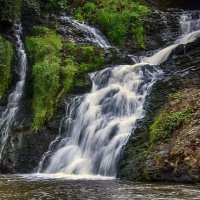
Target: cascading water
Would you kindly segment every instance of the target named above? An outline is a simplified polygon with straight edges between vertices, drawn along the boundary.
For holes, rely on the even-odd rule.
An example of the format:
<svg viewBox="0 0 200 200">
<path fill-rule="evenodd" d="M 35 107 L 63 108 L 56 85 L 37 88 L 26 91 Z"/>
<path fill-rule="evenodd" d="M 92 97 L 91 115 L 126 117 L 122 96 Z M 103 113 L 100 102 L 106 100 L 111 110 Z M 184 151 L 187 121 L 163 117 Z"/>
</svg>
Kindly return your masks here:
<svg viewBox="0 0 200 200">
<path fill-rule="evenodd" d="M 150 57 L 144 57 L 142 60 L 142 62 L 146 62 L 154 65 L 158 65 L 166 61 L 169 56 L 174 49 L 181 44 L 185 45 L 194 41 L 199 37 L 200 33 L 200 15 L 199 11 L 195 11 L 198 13 L 186 13 L 181 16 L 180 20 L 180 24 L 182 31 L 182 36 L 174 42 L 176 43 L 174 44 L 173 44 L 159 51 L 152 56 Z M 193 19 L 193 14 L 197 14 L 198 16 L 198 18 L 197 19 Z"/>
<path fill-rule="evenodd" d="M 74 27 L 84 33 L 85 37 L 86 40 L 93 43 L 93 44 L 97 44 L 98 46 L 106 49 L 111 47 L 111 46 L 106 39 L 100 32 L 99 30 L 84 23 L 79 22 L 79 21 L 72 18 L 73 17 L 66 16 L 62 16 L 61 19 L 62 21 L 66 21 L 73 25 Z"/>
<path fill-rule="evenodd" d="M 193 20 L 192 15 L 187 13 L 182 15 L 180 22 L 183 31 L 183 35 L 172 45 L 159 51 L 150 57 L 144 57 L 140 63 L 133 65 L 124 65 L 106 69 L 90 74 L 90 77 L 93 82 L 92 92 L 84 96 L 78 97 L 72 100 L 67 112 L 66 117 L 62 124 L 65 128 L 63 136 L 54 152 L 51 148 L 43 158 L 40 163 L 39 172 L 60 177 L 78 175 L 78 178 L 97 176 L 98 175 L 115 177 L 116 173 L 116 166 L 121 149 L 126 143 L 134 127 L 136 121 L 145 115 L 143 108 L 146 97 L 155 81 L 162 75 L 162 71 L 155 67 L 165 61 L 176 47 L 181 44 L 186 44 L 193 41 L 200 36 L 199 25 L 199 20 Z M 43 165 L 46 158 L 49 158 L 44 167 Z"/>
<path fill-rule="evenodd" d="M 16 85 L 14 92 L 10 94 L 9 99 L 8 97 L 8 102 L 6 110 L 3 112 L 1 117 L 0 118 L 0 162 L 2 158 L 2 153 L 6 144 L 8 138 L 17 113 L 19 109 L 19 103 L 22 97 L 26 74 L 27 60 L 26 55 L 21 37 L 22 33 L 22 27 L 20 23 L 16 23 L 18 24 L 15 24 L 15 29 L 14 33 L 16 40 L 16 50 L 19 62 L 17 71 L 18 69 L 19 80 Z"/>
</svg>

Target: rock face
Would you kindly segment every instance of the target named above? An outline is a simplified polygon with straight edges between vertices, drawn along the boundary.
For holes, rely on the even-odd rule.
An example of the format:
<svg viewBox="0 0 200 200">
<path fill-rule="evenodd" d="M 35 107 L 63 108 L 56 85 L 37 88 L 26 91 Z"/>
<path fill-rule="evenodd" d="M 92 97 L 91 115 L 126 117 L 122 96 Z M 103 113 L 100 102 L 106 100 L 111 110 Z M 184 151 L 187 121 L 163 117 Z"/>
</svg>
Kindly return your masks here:
<svg viewBox="0 0 200 200">
<path fill-rule="evenodd" d="M 134 54 L 146 54 L 146 52 L 150 52 L 169 45 L 177 39 L 177 38 L 180 34 L 180 28 L 179 21 L 182 11 L 177 9 L 170 9 L 164 12 L 159 10 L 157 10 L 153 11 L 145 17 L 142 21 L 144 25 L 145 39 L 144 37 L 145 43 L 145 47 L 143 48 L 137 46 L 134 42 L 133 38 L 128 38 L 125 45 L 124 52 L 130 52 Z"/>
<path fill-rule="evenodd" d="M 181 46 L 177 49 L 170 59 L 163 64 L 162 68 L 166 73 L 165 79 L 156 83 L 153 87 L 152 91 L 146 102 L 146 117 L 138 122 L 137 128 L 124 149 L 118 170 L 118 177 L 134 180 L 146 180 L 167 181 L 190 182 L 200 182 L 200 174 L 199 155 L 200 151 L 199 146 L 199 131 L 200 125 L 199 114 L 200 110 L 199 105 L 200 73 L 200 47 L 200 38 L 196 42 L 189 44 L 185 47 Z M 181 124 L 171 133 L 170 137 L 159 141 L 153 144 L 150 141 L 150 128 L 154 121 L 155 117 L 160 115 L 159 114 L 164 110 L 168 111 L 180 108 L 184 108 L 184 106 L 194 108 L 194 113 L 193 118 Z M 169 99 L 172 94 L 177 96 L 176 100 Z"/>
<path fill-rule="evenodd" d="M 61 119 L 65 116 L 65 112 L 64 112 L 67 99 L 64 97 L 57 107 L 57 111 L 50 121 L 46 123 L 44 127 L 40 131 L 36 132 L 32 131 L 33 114 L 30 108 L 28 101 L 25 104 L 24 109 L 20 112 L 18 116 L 17 121 L 11 135 L 10 136 L 3 152 L 3 157 L 0 168 L 0 173 L 28 173 L 33 172 L 37 170 L 38 164 L 42 156 L 48 149 L 50 143 L 55 139 L 59 132 L 58 131 L 60 124 Z"/>
</svg>

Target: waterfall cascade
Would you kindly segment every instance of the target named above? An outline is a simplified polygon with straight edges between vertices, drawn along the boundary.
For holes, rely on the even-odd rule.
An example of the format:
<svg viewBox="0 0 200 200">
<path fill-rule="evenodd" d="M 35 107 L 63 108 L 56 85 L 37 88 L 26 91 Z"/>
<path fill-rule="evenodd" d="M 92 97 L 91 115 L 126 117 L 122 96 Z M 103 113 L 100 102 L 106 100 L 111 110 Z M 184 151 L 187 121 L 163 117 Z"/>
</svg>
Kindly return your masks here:
<svg viewBox="0 0 200 200">
<path fill-rule="evenodd" d="M 183 33 L 181 37 L 174 44 L 159 51 L 150 57 L 143 57 L 140 63 L 133 65 L 123 65 L 105 69 L 101 71 L 90 74 L 93 85 L 92 91 L 84 96 L 73 98 L 67 109 L 66 116 L 61 123 L 65 128 L 64 133 L 60 136 L 50 145 L 50 149 L 43 157 L 40 163 L 39 172 L 56 177 L 72 177 L 76 175 L 79 178 L 97 176 L 115 177 L 116 173 L 116 165 L 122 148 L 127 142 L 137 120 L 145 115 L 143 108 L 145 100 L 152 86 L 158 78 L 162 76 L 162 71 L 156 66 L 164 62 L 178 45 L 182 44 L 186 44 L 193 41 L 200 36 L 200 19 L 193 19 L 192 13 L 184 13 L 180 19 L 180 23 Z M 58 143 L 55 151 L 53 151 L 52 144 Z"/>
<path fill-rule="evenodd" d="M 99 30 L 84 23 L 79 22 L 79 21 L 72 18 L 73 17 L 66 16 L 62 16 L 61 19 L 62 21 L 66 21 L 73 25 L 78 31 L 83 32 L 86 40 L 93 43 L 93 44 L 97 45 L 102 48 L 106 48 L 105 49 L 112 47 L 111 46 L 104 36 L 103 36 Z"/>
<path fill-rule="evenodd" d="M 26 55 L 21 37 L 22 33 L 22 27 L 20 23 L 16 23 L 14 27 L 15 27 L 14 36 L 15 34 L 16 42 L 16 50 L 18 58 L 18 65 L 17 72 L 19 76 L 19 81 L 18 81 L 14 90 L 10 95 L 8 98 L 8 102 L 6 110 L 3 112 L 1 117 L 0 118 L 0 162 L 2 158 L 2 153 L 6 144 L 10 132 L 16 116 L 20 106 L 19 104 L 23 94 L 23 90 L 25 82 L 26 73 L 27 61 Z"/>
</svg>

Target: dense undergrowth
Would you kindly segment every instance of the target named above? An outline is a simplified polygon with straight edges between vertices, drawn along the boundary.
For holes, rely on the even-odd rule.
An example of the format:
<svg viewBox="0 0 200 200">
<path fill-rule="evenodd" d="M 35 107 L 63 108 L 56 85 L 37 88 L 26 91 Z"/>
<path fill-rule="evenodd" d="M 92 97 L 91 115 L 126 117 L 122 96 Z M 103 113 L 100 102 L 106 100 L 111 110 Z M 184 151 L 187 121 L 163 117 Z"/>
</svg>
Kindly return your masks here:
<svg viewBox="0 0 200 200">
<path fill-rule="evenodd" d="M 13 54 L 13 48 L 10 42 L 6 40 L 1 36 L 0 37 L 0 99 L 1 99 L 5 92 L 8 87 L 11 77 L 11 70 Z"/>
<path fill-rule="evenodd" d="M 43 125 L 45 121 L 51 118 L 55 111 L 56 104 L 63 94 L 67 94 L 74 85 L 82 84 L 84 74 L 102 68 L 104 61 L 104 56 L 102 50 L 96 48 L 92 46 L 81 46 L 77 44 L 69 42 L 64 42 L 59 35 L 55 34 L 57 33 L 45 27 L 34 27 L 32 31 L 32 36 L 26 37 L 26 46 L 30 61 L 33 63 L 33 70 L 32 74 L 33 80 L 33 100 L 34 120 L 33 129 L 37 130 Z"/>
<path fill-rule="evenodd" d="M 115 45 L 119 46 L 123 46 L 127 37 L 132 37 L 136 42 L 140 46 L 144 47 L 144 34 L 143 25 L 141 21 L 142 17 L 144 17 L 150 10 L 146 6 L 142 5 L 141 1 L 137 0 L 106 0 L 108 1 L 102 0 L 90 0 L 88 1 L 81 1 L 71 2 L 70 6 L 72 10 L 75 6 L 75 17 L 79 20 L 84 21 L 88 21 L 99 24 L 102 30 L 106 33 L 108 37 Z"/>
</svg>

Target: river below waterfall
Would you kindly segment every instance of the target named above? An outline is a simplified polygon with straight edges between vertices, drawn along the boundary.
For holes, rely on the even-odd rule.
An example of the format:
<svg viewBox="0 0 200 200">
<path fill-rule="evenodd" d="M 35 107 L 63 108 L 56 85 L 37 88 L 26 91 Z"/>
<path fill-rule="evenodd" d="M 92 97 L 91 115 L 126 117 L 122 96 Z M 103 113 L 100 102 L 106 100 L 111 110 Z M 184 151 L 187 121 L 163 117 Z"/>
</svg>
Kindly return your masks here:
<svg viewBox="0 0 200 200">
<path fill-rule="evenodd" d="M 76 180 L 56 179 L 45 179 L 33 178 L 32 176 L 28 178 L 24 178 L 23 176 L 13 175 L 11 176 L 7 175 L 5 176 L 0 176 L 0 199 L 3 200 L 46 200 L 72 199 L 75 200 L 92 200 L 96 199 L 101 200 L 111 200 L 115 199 L 126 200 L 138 199 L 145 200 L 159 200 L 163 199 L 172 200 L 198 200 L 200 196 L 200 186 L 198 185 L 169 184 L 153 183 L 149 183 L 131 182 L 119 180 L 80 180 L 77 182 Z"/>
</svg>

